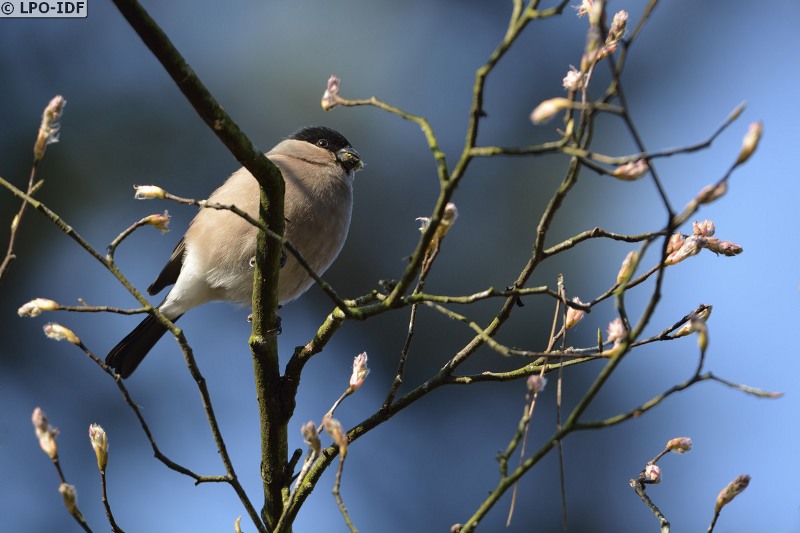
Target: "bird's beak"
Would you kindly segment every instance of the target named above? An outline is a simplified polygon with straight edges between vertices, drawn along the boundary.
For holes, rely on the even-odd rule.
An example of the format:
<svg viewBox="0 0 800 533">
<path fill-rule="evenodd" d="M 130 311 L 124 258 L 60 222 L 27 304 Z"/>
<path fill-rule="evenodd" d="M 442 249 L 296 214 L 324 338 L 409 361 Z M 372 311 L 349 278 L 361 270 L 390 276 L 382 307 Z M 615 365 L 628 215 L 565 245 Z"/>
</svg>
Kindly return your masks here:
<svg viewBox="0 0 800 533">
<path fill-rule="evenodd" d="M 336 157 L 340 164 L 349 172 L 353 170 L 358 170 L 363 168 L 364 164 L 359 153 L 353 148 L 348 146 L 337 151 L 336 153 Z"/>
</svg>

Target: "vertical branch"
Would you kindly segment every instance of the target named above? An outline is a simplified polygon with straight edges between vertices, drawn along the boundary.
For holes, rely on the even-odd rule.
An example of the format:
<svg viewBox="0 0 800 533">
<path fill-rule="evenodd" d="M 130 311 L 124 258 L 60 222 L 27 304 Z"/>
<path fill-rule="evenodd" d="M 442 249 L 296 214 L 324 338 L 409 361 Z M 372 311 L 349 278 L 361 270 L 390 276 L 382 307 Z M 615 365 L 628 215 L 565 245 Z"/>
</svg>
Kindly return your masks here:
<svg viewBox="0 0 800 533">
<path fill-rule="evenodd" d="M 277 302 L 277 284 L 281 250 L 279 246 L 267 246 L 267 236 L 259 231 L 254 279 L 253 312 L 253 333 L 250 340 L 254 361 L 254 369 L 262 431 L 262 473 L 265 501 L 261 516 L 268 525 L 276 523 L 282 509 L 282 492 L 289 487 L 285 474 L 287 458 L 286 429 L 287 411 L 281 407 L 281 397 L 278 393 L 280 382 L 276 334 L 278 329 Z M 283 181 L 279 170 L 261 153 L 257 151 L 249 140 L 214 98 L 161 29 L 136 0 L 114 0 L 115 5 L 168 73 L 198 114 L 242 165 L 257 179 L 261 189 L 260 217 L 270 231 L 282 237 L 284 228 L 283 201 Z M 229 474 L 233 475 L 232 465 L 228 464 Z M 264 526 L 256 522 L 256 527 L 260 529 Z"/>
</svg>

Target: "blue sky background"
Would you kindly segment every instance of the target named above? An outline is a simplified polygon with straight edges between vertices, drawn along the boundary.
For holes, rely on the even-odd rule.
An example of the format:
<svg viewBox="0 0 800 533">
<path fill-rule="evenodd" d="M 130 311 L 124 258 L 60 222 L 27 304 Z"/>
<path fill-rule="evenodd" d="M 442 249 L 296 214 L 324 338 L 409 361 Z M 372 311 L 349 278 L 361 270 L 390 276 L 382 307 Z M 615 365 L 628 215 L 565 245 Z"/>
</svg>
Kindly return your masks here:
<svg viewBox="0 0 800 533">
<path fill-rule="evenodd" d="M 748 3 L 680 0 L 660 4 L 630 54 L 624 80 L 632 115 L 647 146 L 655 150 L 704 140 L 742 100 L 749 104 L 741 118 L 706 151 L 658 161 L 658 168 L 674 206 L 684 206 L 701 187 L 719 178 L 735 157 L 749 122 L 763 119 L 765 134 L 756 156 L 734 174 L 727 197 L 703 209 L 698 217 L 715 220 L 718 236 L 744 246 L 744 254 L 730 259 L 705 252 L 668 271 L 662 304 L 648 331 L 656 333 L 702 303 L 713 304 L 707 368 L 727 379 L 787 394 L 778 401 L 760 400 L 716 384 L 700 384 L 637 419 L 604 431 L 574 434 L 564 443 L 570 531 L 638 532 L 657 529 L 654 518 L 627 485 L 672 436 L 691 436 L 692 453 L 662 459 L 663 483 L 648 490 L 678 532 L 707 528 L 718 491 L 738 474 L 751 474 L 751 487 L 722 513 L 717 532 L 800 532 L 800 490 L 792 477 L 798 431 L 798 181 L 794 155 L 798 147 L 798 2 L 787 0 Z M 415 218 L 430 213 L 438 187 L 434 163 L 416 126 L 369 107 L 322 112 L 318 103 L 329 74 L 341 76 L 344 97 L 376 97 L 429 118 L 452 165 L 463 143 L 473 77 L 504 33 L 511 2 L 314 2 L 146 2 L 146 7 L 241 128 L 264 150 L 301 126 L 321 123 L 342 130 L 369 164 L 359 177 L 350 239 L 326 278 L 347 298 L 367 293 L 383 278 L 398 278 L 418 236 Z M 193 112 L 163 70 L 109 2 L 94 2 L 87 20 L 0 19 L 0 175 L 20 185 L 26 182 L 41 109 L 55 93 L 68 98 L 60 144 L 51 146 L 38 176 L 47 181 L 39 197 L 100 250 L 135 219 L 169 209 L 172 232 L 138 231 L 117 253 L 118 264 L 140 288 L 152 282 L 195 210 L 165 202 L 134 202 L 131 184 L 154 183 L 183 196 L 202 198 L 239 166 Z M 40 405 L 61 432 L 59 442 L 65 475 L 78 489 L 80 507 L 95 531 L 106 529 L 95 462 L 87 437 L 88 424 L 101 423 L 110 437 L 109 496 L 121 527 L 129 531 L 225 531 L 243 511 L 229 487 L 194 484 L 155 462 L 141 430 L 115 388 L 76 348 L 44 339 L 41 324 L 54 319 L 70 327 L 98 354 L 105 354 L 139 319 L 114 315 L 61 315 L 22 320 L 15 313 L 20 304 L 38 295 L 62 302 L 135 306 L 135 302 L 111 276 L 37 213 L 28 212 L 20 234 L 19 257 L 0 287 L 0 465 L 6 480 L 0 501 L 0 530 L 37 532 L 77 530 L 58 496 L 56 474 L 34 439 L 29 414 Z M 469 517 L 498 479 L 495 453 L 509 443 L 522 408 L 523 382 L 438 390 L 351 446 L 341 491 L 355 523 L 362 531 L 444 531 Z M 528 257 L 539 214 L 565 170 L 563 157 L 475 160 L 455 197 L 461 215 L 426 286 L 432 293 L 461 294 L 510 284 Z M 557 19 L 532 24 L 488 80 L 480 144 L 523 145 L 554 139 L 557 122 L 533 127 L 527 117 L 537 102 L 563 93 L 560 82 L 569 65 L 579 63 L 587 23 L 570 12 Z M 257 414 L 248 348 L 247 310 L 216 303 L 193 311 L 181 321 L 208 382 L 228 445 L 244 487 L 257 504 L 260 486 Z M 388 390 L 406 329 L 406 311 L 347 325 L 306 368 L 290 433 L 290 448 L 301 447 L 300 424 L 320 418 L 347 385 L 352 357 L 366 349 L 373 371 L 364 387 L 336 412 L 348 428 L 376 411 Z M 163 340 L 128 384 L 166 454 L 203 474 L 223 473 L 196 392 L 173 342 Z M 661 226 L 665 217 L 651 182 L 621 183 L 585 171 L 552 229 L 551 243 L 597 225 L 632 234 Z M 587 415 L 596 419 L 629 410 L 691 375 L 697 360 L 695 338 L 639 349 L 622 364 Z M 630 246 L 597 241 L 543 265 L 529 285 L 550 284 L 563 271 L 570 293 L 587 299 L 607 289 Z M 508 531 L 555 531 L 561 527 L 557 461 L 550 455 L 521 482 L 516 518 Z M 404 390 L 424 381 L 471 338 L 463 327 L 422 308 Z M 332 307 L 319 289 L 283 309 L 282 354 L 307 341 Z M 552 313 L 551 302 L 529 298 L 500 336 L 501 341 L 535 349 L 544 347 Z M 295 531 L 345 531 L 332 496 L 333 470 L 325 475 L 297 520 Z M 606 119 L 595 134 L 594 150 L 616 155 L 632 152 L 632 142 L 615 120 Z M 529 450 L 554 428 L 555 383 L 552 379 L 538 407 Z M 596 308 L 576 330 L 571 342 L 587 346 L 615 314 L 611 303 Z M 565 372 L 565 404 L 572 407 L 602 366 L 598 363 Z M 510 368 L 511 363 L 484 349 L 464 371 Z M 485 520 L 482 530 L 499 531 L 509 504 L 507 496 Z M 0 191 L 0 223 L 6 228 L 18 203 Z M 481 322 L 494 315 L 498 301 L 463 310 Z M 640 312 L 648 294 L 643 289 L 628 296 L 631 313 Z M 627 9 L 636 21 L 642 2 L 611 2 L 610 10 Z"/>
</svg>

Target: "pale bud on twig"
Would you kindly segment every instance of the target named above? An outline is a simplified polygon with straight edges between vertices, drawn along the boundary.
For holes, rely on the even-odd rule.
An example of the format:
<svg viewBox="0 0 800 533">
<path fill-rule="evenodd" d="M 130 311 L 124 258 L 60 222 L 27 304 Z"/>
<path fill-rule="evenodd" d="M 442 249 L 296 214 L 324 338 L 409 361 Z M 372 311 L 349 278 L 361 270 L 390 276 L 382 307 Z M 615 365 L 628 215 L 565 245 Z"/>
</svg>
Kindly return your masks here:
<svg viewBox="0 0 800 533">
<path fill-rule="evenodd" d="M 568 306 L 566 313 L 565 329 L 570 329 L 575 325 L 584 317 L 585 311 Z M 572 300 L 573 303 L 580 304 L 585 304 L 578 297 L 574 297 Z"/>
<path fill-rule="evenodd" d="M 318 455 L 321 450 L 321 444 L 316 426 L 316 425 L 313 421 L 309 421 L 301 427 L 301 432 L 304 438 L 304 442 Z"/>
<path fill-rule="evenodd" d="M 715 513 L 719 513 L 724 506 L 728 504 L 738 495 L 748 487 L 751 477 L 748 475 L 740 475 L 733 481 L 724 488 L 722 490 L 716 498 Z"/>
<path fill-rule="evenodd" d="M 57 460 L 58 452 L 58 448 L 56 440 L 59 430 L 50 426 L 48 419 L 40 407 L 34 409 L 32 416 L 32 422 L 41 448 L 48 456 L 52 460 Z"/>
<path fill-rule="evenodd" d="M 363 352 L 355 357 L 353 362 L 352 371 L 349 383 L 348 391 L 355 392 L 362 385 L 369 373 L 369 369 L 367 365 L 368 356 L 366 352 Z"/>
<path fill-rule="evenodd" d="M 532 112 L 530 116 L 531 121 L 535 124 L 540 124 L 549 120 L 562 110 L 570 107 L 571 103 L 569 99 L 561 97 L 555 97 L 541 102 Z"/>
<path fill-rule="evenodd" d="M 339 421 L 333 418 L 328 413 L 323 418 L 323 427 L 332 439 L 338 446 L 342 458 L 346 457 L 348 442 L 347 434 Z"/>
<path fill-rule="evenodd" d="M 701 222 L 693 221 L 693 235 L 699 235 L 705 237 L 710 237 L 714 235 L 715 231 L 715 227 L 714 223 L 710 220 L 705 219 Z"/>
<path fill-rule="evenodd" d="M 328 111 L 337 105 L 338 95 L 340 88 L 340 79 L 332 74 L 328 80 L 326 89 L 321 100 L 321 106 L 324 111 Z"/>
<path fill-rule="evenodd" d="M 763 124 L 760 120 L 756 122 L 751 123 L 743 139 L 742 147 L 738 156 L 736 163 L 738 165 L 747 161 L 755 151 L 757 147 L 763 132 Z"/>
<path fill-rule="evenodd" d="M 701 204 L 708 204 L 718 199 L 727 193 L 728 187 L 727 182 L 723 182 L 716 185 L 711 184 L 704 187 L 697 195 L 697 201 Z"/>
<path fill-rule="evenodd" d="M 169 231 L 168 226 L 171 218 L 166 209 L 163 214 L 153 214 L 146 217 L 143 220 L 144 223 L 148 224 L 165 233 Z"/>
<path fill-rule="evenodd" d="M 606 41 L 606 47 L 615 47 L 623 38 L 626 32 L 628 16 L 629 16 L 626 10 L 622 10 L 614 14 Z"/>
<path fill-rule="evenodd" d="M 654 464 L 649 464 L 645 466 L 644 475 L 644 479 L 647 483 L 654 484 L 659 484 L 661 481 L 661 470 L 659 466 Z"/>
<path fill-rule="evenodd" d="M 234 523 L 234 532 L 237 533 L 242 533 L 241 524 L 241 519 L 242 519 L 241 515 L 236 518 L 236 519 Z"/>
<path fill-rule="evenodd" d="M 737 255 L 743 252 L 743 248 L 740 246 L 730 241 L 721 241 L 715 238 L 708 238 L 705 247 L 716 254 L 721 254 L 729 257 Z"/>
<path fill-rule="evenodd" d="M 692 235 L 687 237 L 681 247 L 668 255 L 664 262 L 667 266 L 676 264 L 691 256 L 698 254 L 706 244 L 706 238 L 698 235 Z"/>
<path fill-rule="evenodd" d="M 98 467 L 101 472 L 105 472 L 108 460 L 108 443 L 106 433 L 100 425 L 96 424 L 91 424 L 89 428 L 89 436 L 92 447 L 96 455 Z"/>
<path fill-rule="evenodd" d="M 691 319 L 684 324 L 672 335 L 675 337 L 682 337 L 690 334 L 696 332 L 696 328 Z M 693 316 L 705 322 L 706 322 L 710 316 L 711 312 L 713 308 L 710 305 L 705 307 L 702 311 Z"/>
<path fill-rule="evenodd" d="M 638 264 L 639 256 L 638 252 L 634 251 L 630 251 L 626 256 L 621 265 L 617 277 L 617 285 L 620 286 L 629 281 L 635 270 L 636 265 Z"/>
<path fill-rule="evenodd" d="M 59 307 L 58 303 L 52 300 L 41 298 L 36 298 L 22 305 L 17 312 L 19 317 L 35 317 L 45 311 L 51 311 L 56 309 Z"/>
<path fill-rule="evenodd" d="M 679 453 L 684 453 L 690 451 L 692 448 L 692 442 L 691 438 L 687 437 L 677 437 L 679 438 L 674 438 L 668 441 L 665 448 L 672 452 Z"/>
<path fill-rule="evenodd" d="M 48 323 L 43 326 L 43 331 L 48 338 L 59 341 L 65 340 L 78 346 L 81 342 L 78 336 L 74 334 L 71 330 L 57 323 Z"/>
<path fill-rule="evenodd" d="M 134 185 L 135 193 L 135 199 L 139 200 L 146 199 L 161 199 L 165 198 L 166 192 L 161 188 L 157 186 L 151 185 Z"/>
<path fill-rule="evenodd" d="M 61 483 L 59 487 L 59 492 L 63 498 L 68 511 L 71 515 L 77 518 L 79 515 L 79 511 L 77 505 L 77 494 L 74 486 L 66 483 Z"/>
<path fill-rule="evenodd" d="M 43 158 L 47 145 L 58 142 L 58 136 L 60 128 L 59 120 L 66 102 L 62 96 L 58 95 L 51 100 L 44 110 L 40 127 L 34 147 L 34 157 L 35 161 L 39 161 Z"/>
<path fill-rule="evenodd" d="M 649 166 L 646 160 L 640 159 L 634 162 L 629 162 L 616 168 L 612 171 L 612 175 L 617 178 L 624 181 L 635 181 L 646 175 L 649 170 Z"/>
<path fill-rule="evenodd" d="M 546 377 L 538 374 L 528 376 L 526 383 L 527 388 L 530 392 L 535 393 L 542 391 L 545 387 L 547 383 Z"/>
<path fill-rule="evenodd" d="M 584 84 L 584 78 L 583 73 L 578 70 L 573 66 L 571 67 L 562 81 L 563 88 L 569 91 L 577 91 L 582 89 Z"/>
</svg>

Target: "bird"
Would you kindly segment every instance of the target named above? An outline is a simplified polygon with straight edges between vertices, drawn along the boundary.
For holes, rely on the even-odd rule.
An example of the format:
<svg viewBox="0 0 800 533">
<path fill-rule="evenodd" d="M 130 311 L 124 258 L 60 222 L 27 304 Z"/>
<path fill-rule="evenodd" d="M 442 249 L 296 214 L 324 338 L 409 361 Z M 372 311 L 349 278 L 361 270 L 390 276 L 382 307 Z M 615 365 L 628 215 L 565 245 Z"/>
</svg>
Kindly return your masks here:
<svg viewBox="0 0 800 533">
<path fill-rule="evenodd" d="M 353 201 L 354 174 L 364 166 L 360 155 L 340 132 L 324 126 L 309 126 L 290 135 L 265 154 L 280 169 L 285 185 L 284 202 L 285 238 L 296 247 L 317 274 L 322 274 L 334 261 L 343 247 L 350 225 Z M 157 309 L 174 323 L 188 310 L 211 301 L 224 301 L 251 306 L 258 228 L 228 210 L 201 208 L 177 245 L 168 261 L 146 292 L 153 296 L 169 285 L 174 285 Z M 128 378 L 158 341 L 168 330 L 153 314 L 149 315 L 108 353 L 104 362 L 123 378 Z M 209 196 L 208 202 L 236 206 L 258 220 L 260 190 L 257 181 L 244 167 L 233 174 Z M 304 293 L 313 283 L 313 279 L 291 254 L 286 255 L 279 273 L 278 296 L 280 305 L 290 302 Z"/>
</svg>

